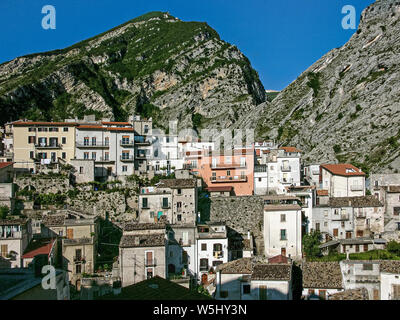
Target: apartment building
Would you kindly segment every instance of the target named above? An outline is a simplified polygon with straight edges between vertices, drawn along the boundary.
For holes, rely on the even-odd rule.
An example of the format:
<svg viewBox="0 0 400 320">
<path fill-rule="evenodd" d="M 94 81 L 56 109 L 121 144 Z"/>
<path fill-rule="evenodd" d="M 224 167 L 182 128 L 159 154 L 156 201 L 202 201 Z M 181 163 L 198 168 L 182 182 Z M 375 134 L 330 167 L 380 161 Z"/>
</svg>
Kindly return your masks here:
<svg viewBox="0 0 400 320">
<path fill-rule="evenodd" d="M 119 262 L 120 274 L 122 282 L 122 288 L 156 276 L 167 278 L 168 274 L 167 251 L 168 253 L 168 241 L 166 231 L 166 225 L 163 221 L 159 223 L 129 223 L 125 225 L 119 247 Z"/>
<path fill-rule="evenodd" d="M 224 223 L 209 223 L 207 224 L 197 224 L 197 231 L 196 241 L 197 253 L 197 271 L 198 279 L 204 284 L 208 283 L 210 275 L 210 271 L 215 272 L 216 267 L 221 264 L 228 262 L 228 240 L 226 227 Z"/>
<path fill-rule="evenodd" d="M 319 164 L 309 164 L 311 165 L 304 166 L 303 172 L 305 181 L 307 181 L 310 185 L 319 186 L 320 166 Z"/>
<path fill-rule="evenodd" d="M 97 258 L 97 239 L 99 232 L 99 217 L 91 218 L 72 218 L 65 214 L 58 214 L 54 215 L 47 215 L 42 218 L 42 236 L 48 238 L 61 238 L 61 247 L 63 268 L 71 272 L 70 277 L 71 283 L 80 289 L 80 279 L 83 273 L 91 274 L 94 272 Z"/>
<path fill-rule="evenodd" d="M 350 164 L 322 164 L 320 167 L 320 189 L 328 190 L 328 195 L 331 197 L 346 197 L 365 196 L 365 173 L 360 169 Z"/>
<path fill-rule="evenodd" d="M 205 151 L 190 151 L 186 152 L 185 159 L 186 168 L 190 169 L 193 174 L 202 178 L 207 187 L 213 187 L 217 186 L 224 187 L 231 186 L 233 190 L 233 194 L 237 196 L 248 195 L 252 195 L 254 191 L 254 148 L 240 148 L 238 149 L 234 149 L 226 154 L 224 152 L 203 150 Z"/>
<path fill-rule="evenodd" d="M 130 175 L 134 174 L 135 150 L 135 138 L 134 129 L 130 122 L 115 122 L 103 121 L 98 124 L 81 124 L 76 127 L 76 160 L 93 160 L 95 164 L 95 168 L 94 177 L 100 179 L 108 179 L 112 177 L 118 177 Z"/>
<path fill-rule="evenodd" d="M 24 251 L 28 245 L 32 235 L 30 224 L 28 219 L 4 219 L 0 221 L 0 257 L 1 263 L 13 268 L 20 268 L 23 266 L 22 262 L 22 258 Z"/>
<path fill-rule="evenodd" d="M 155 187 L 142 187 L 139 196 L 139 221 L 143 223 L 157 222 L 164 216 L 166 217 L 166 221 L 171 224 L 195 224 L 197 216 L 197 179 L 167 179 L 161 180 Z"/>
<path fill-rule="evenodd" d="M 264 196 L 264 222 L 263 231 L 265 255 L 269 257 L 280 255 L 295 259 L 300 259 L 302 256 L 302 246 L 301 242 L 302 238 L 302 219 L 301 206 L 299 205 L 300 199 L 293 196 L 278 195 L 274 196 Z"/>
<path fill-rule="evenodd" d="M 301 151 L 293 147 L 282 147 L 280 148 L 273 148 L 264 150 L 260 149 L 256 149 L 256 156 L 258 151 L 261 155 L 254 169 L 254 182 L 255 194 L 262 195 L 273 193 L 278 194 L 286 194 L 286 187 L 293 185 L 295 186 L 299 186 L 301 181 L 301 169 L 300 165 Z"/>
<path fill-rule="evenodd" d="M 400 225 L 400 185 L 391 185 L 385 186 L 374 187 L 373 191 L 374 196 L 383 203 L 384 207 L 385 215 L 385 219 L 392 225 Z M 396 229 L 400 229 L 400 227 Z"/>
<path fill-rule="evenodd" d="M 50 167 L 55 166 L 61 162 L 67 163 L 75 157 L 75 132 L 76 122 L 44 122 L 22 121 L 17 121 L 10 124 L 11 126 L 13 141 L 13 160 L 15 169 L 36 172 L 39 166 L 45 166 Z"/>
</svg>

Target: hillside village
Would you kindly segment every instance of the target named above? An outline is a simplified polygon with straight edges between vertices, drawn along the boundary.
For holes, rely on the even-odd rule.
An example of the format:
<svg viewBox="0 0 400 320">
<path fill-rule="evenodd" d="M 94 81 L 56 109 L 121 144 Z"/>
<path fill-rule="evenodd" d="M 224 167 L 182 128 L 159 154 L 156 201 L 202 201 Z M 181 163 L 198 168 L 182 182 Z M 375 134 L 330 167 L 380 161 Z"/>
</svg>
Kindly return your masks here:
<svg viewBox="0 0 400 320">
<path fill-rule="evenodd" d="M 305 163 L 306 155 L 295 146 L 283 146 L 271 140 L 231 144 L 232 148 L 223 150 L 213 137 L 204 141 L 194 135 L 173 130 L 161 135 L 151 119 L 132 114 L 125 123 L 86 115 L 83 119 L 66 119 L 62 122 L 43 122 L 24 119 L 6 123 L 1 131 L 0 186 L 0 299 L 136 299 L 156 297 L 160 299 L 277 300 L 399 300 L 400 293 L 400 174 L 368 174 L 349 163 Z M 41 270 L 46 264 L 56 267 L 57 289 L 47 290 L 41 287 Z M 151 288 L 166 288 L 155 294 Z M 180 293 L 164 296 L 162 292 Z"/>
</svg>

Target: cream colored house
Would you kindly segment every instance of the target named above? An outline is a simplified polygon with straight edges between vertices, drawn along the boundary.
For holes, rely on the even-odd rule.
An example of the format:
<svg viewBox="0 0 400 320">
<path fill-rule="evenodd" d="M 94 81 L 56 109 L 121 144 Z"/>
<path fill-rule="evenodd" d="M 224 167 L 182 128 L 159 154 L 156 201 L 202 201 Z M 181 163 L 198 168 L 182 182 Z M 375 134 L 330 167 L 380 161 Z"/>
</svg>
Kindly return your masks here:
<svg viewBox="0 0 400 320">
<path fill-rule="evenodd" d="M 62 161 L 67 163 L 75 157 L 75 132 L 76 122 L 44 122 L 22 121 L 16 121 L 11 124 L 13 140 L 14 162 L 14 168 L 21 170 L 36 171 L 38 165 L 51 167 Z"/>
</svg>

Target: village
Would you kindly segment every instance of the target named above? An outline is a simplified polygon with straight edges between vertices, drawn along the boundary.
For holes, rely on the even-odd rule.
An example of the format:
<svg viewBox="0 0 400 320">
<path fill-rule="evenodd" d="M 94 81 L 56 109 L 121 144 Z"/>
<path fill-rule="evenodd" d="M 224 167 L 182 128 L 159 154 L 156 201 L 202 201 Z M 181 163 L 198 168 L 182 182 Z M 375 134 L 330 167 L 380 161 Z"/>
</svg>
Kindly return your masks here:
<svg viewBox="0 0 400 320">
<path fill-rule="evenodd" d="M 90 115 L 80 119 L 67 119 L 63 122 L 37 122 L 24 119 L 7 123 L 1 131 L 0 162 L 0 299 L 56 299 L 60 300 L 125 299 L 310 300 L 400 300 L 400 174 L 367 173 L 349 163 L 305 163 L 305 154 L 294 146 L 282 146 L 274 141 L 249 141 L 233 144 L 231 149 L 222 150 L 215 140 L 198 138 L 169 129 L 167 134 L 158 134 L 152 119 L 133 114 L 127 122 L 117 122 L 112 119 L 97 120 Z M 42 267 L 50 264 L 56 269 L 57 289 L 46 290 L 41 285 Z"/>
</svg>

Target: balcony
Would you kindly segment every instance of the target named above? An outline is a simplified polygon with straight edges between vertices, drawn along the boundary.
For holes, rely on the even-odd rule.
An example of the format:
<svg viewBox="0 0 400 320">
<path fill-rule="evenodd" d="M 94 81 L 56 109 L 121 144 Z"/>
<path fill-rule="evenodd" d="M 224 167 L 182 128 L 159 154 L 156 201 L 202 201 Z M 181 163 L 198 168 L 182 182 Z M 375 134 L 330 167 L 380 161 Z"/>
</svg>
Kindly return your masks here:
<svg viewBox="0 0 400 320">
<path fill-rule="evenodd" d="M 86 260 L 84 256 L 74 256 L 73 259 L 74 263 L 86 263 Z"/>
<path fill-rule="evenodd" d="M 98 142 L 94 143 L 84 142 L 77 142 L 76 145 L 77 148 L 91 148 L 89 149 L 98 148 L 109 148 L 109 143 L 103 142 L 105 143 Z"/>
<path fill-rule="evenodd" d="M 242 164 L 238 163 L 224 163 L 220 164 L 212 164 L 210 165 L 211 169 L 216 169 L 214 170 L 223 169 L 235 169 L 246 168 L 246 163 Z"/>
<path fill-rule="evenodd" d="M 13 239 L 18 239 L 22 237 L 22 232 L 20 231 L 12 231 L 8 232 L 4 231 L 3 233 L 0 233 L 0 239 L 10 239 L 15 238 Z"/>
<path fill-rule="evenodd" d="M 134 147 L 134 141 L 122 140 L 120 140 L 120 146 L 125 147 Z"/>
<path fill-rule="evenodd" d="M 291 166 L 281 166 L 281 172 L 291 172 Z"/>
<path fill-rule="evenodd" d="M 101 156 L 99 158 L 94 161 L 97 163 L 112 163 L 116 161 L 114 160 L 110 160 L 109 157 L 105 157 Z"/>
<path fill-rule="evenodd" d="M 145 258 L 145 266 L 148 267 L 156 266 L 157 265 L 156 260 L 157 259 L 153 258 L 149 259 Z"/>
<path fill-rule="evenodd" d="M 213 251 L 213 257 L 218 259 L 223 258 L 223 251 Z"/>
<path fill-rule="evenodd" d="M 134 162 L 134 157 L 132 156 L 122 156 L 121 154 L 120 159 L 122 162 Z"/>
<path fill-rule="evenodd" d="M 58 143 L 54 143 L 50 144 L 40 143 L 42 144 L 35 144 L 35 147 L 38 149 L 61 149 L 62 147 L 62 145 Z"/>
<path fill-rule="evenodd" d="M 363 186 L 359 185 L 352 185 L 351 187 L 350 185 L 350 190 L 353 191 L 363 191 L 364 187 L 363 189 Z"/>
<path fill-rule="evenodd" d="M 243 182 L 247 182 L 247 176 L 220 176 L 216 177 L 211 177 L 210 179 L 211 183 L 228 183 Z"/>
<path fill-rule="evenodd" d="M 343 214 L 339 214 L 335 215 L 334 214 L 332 220 L 338 221 L 343 220 L 349 220 L 349 214 L 347 213 Z"/>
</svg>

